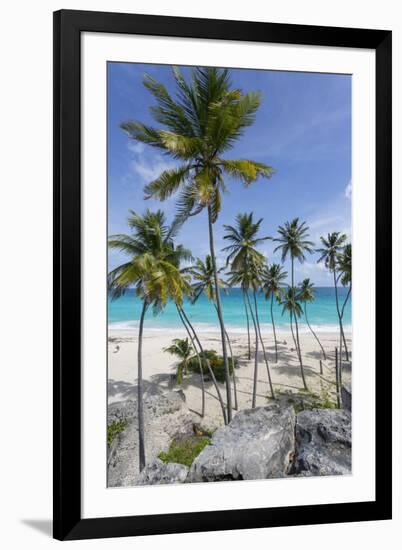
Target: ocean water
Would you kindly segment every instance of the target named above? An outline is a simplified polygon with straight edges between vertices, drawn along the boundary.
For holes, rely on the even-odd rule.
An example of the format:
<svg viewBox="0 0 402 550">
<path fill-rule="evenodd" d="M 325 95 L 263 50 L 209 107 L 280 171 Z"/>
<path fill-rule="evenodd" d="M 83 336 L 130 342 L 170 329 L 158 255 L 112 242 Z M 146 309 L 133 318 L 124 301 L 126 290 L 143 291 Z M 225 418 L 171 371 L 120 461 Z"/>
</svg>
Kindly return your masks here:
<svg viewBox="0 0 402 550">
<path fill-rule="evenodd" d="M 316 297 L 314 302 L 307 304 L 308 318 L 311 326 L 315 329 L 328 332 L 337 330 L 338 324 L 334 289 L 330 287 L 315 287 Z M 141 300 L 136 297 L 133 290 L 129 290 L 124 296 L 112 301 L 109 296 L 108 305 L 108 317 L 109 329 L 127 330 L 137 327 L 141 311 Z M 244 332 L 246 328 L 246 320 L 241 289 L 233 288 L 226 294 L 221 294 L 224 319 L 227 329 L 233 332 Z M 184 305 L 185 311 L 198 330 L 205 331 L 210 331 L 219 329 L 217 317 L 214 307 L 202 294 L 195 305 L 186 301 Z M 146 315 L 146 327 L 154 329 L 173 329 L 182 326 L 174 304 L 168 303 L 164 310 L 155 317 L 150 309 Z M 261 326 L 271 326 L 270 309 L 270 302 L 265 300 L 264 294 L 260 293 L 257 298 Z M 278 331 L 289 331 L 289 317 L 286 313 L 282 315 L 282 308 L 275 300 L 273 309 L 275 322 Z M 344 312 L 343 319 L 345 330 L 351 331 L 351 296 Z M 339 290 L 339 298 L 342 305 L 347 293 L 347 289 L 342 287 Z M 308 329 L 303 315 L 299 320 L 300 330 L 304 331 Z"/>
</svg>

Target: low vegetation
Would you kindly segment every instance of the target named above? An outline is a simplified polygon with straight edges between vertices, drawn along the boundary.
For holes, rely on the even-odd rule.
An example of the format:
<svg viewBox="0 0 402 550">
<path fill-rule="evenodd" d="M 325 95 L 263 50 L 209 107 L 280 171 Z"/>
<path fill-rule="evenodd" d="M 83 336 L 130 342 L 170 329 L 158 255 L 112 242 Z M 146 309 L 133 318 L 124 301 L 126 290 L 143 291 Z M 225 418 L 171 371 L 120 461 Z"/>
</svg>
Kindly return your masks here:
<svg viewBox="0 0 402 550">
<path fill-rule="evenodd" d="M 120 420 L 118 421 L 113 421 L 109 426 L 108 424 L 107 435 L 108 448 L 109 447 L 113 444 L 112 443 L 115 438 L 119 433 L 123 432 L 127 425 L 127 421 L 125 420 Z"/>
<path fill-rule="evenodd" d="M 169 450 L 166 452 L 161 452 L 158 456 L 159 459 L 166 463 L 178 463 L 190 467 L 195 459 L 206 446 L 210 444 L 210 440 L 209 437 L 193 437 L 179 441 L 173 441 L 170 446 Z"/>
<path fill-rule="evenodd" d="M 337 408 L 336 402 L 332 398 L 329 391 L 322 387 L 320 394 L 303 390 L 295 392 L 288 390 L 277 391 L 277 398 L 284 403 L 291 405 L 293 405 L 296 414 L 304 410 L 311 409 L 330 409 Z"/>
<path fill-rule="evenodd" d="M 208 376 L 208 368 L 205 359 L 208 359 L 212 370 L 218 382 L 225 383 L 225 369 L 223 357 L 217 354 L 217 352 L 213 350 L 204 350 L 200 355 L 202 361 L 203 369 L 203 373 Z M 193 356 L 188 360 L 187 367 L 190 372 L 199 372 L 199 365 L 197 356 Z M 233 366 L 232 359 L 228 357 L 229 371 L 232 376 L 233 370 Z M 237 359 L 234 360 L 235 367 L 237 367 Z"/>
</svg>

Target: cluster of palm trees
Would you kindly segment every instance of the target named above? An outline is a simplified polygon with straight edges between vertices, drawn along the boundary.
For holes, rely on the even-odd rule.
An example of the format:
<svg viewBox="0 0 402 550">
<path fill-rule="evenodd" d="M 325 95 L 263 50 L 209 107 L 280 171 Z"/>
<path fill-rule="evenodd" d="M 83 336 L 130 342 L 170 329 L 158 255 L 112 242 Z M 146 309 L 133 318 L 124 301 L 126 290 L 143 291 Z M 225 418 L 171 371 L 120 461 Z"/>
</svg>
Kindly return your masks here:
<svg viewBox="0 0 402 550">
<path fill-rule="evenodd" d="M 145 186 L 145 197 L 164 201 L 173 195 L 177 195 L 177 216 L 169 226 L 163 211 L 146 211 L 143 215 L 130 211 L 128 223 L 132 231 L 129 235 L 113 235 L 108 245 L 128 255 L 129 260 L 109 273 L 107 282 L 113 299 L 133 287 L 142 302 L 138 339 L 138 412 L 140 471 L 145 465 L 142 371 L 142 339 L 145 315 L 151 307 L 156 315 L 170 301 L 174 303 L 191 345 L 198 358 L 202 393 L 201 415 L 205 415 L 205 389 L 202 364 L 204 360 L 216 390 L 225 424 L 231 421 L 234 407 L 238 407 L 235 376 L 230 374 L 228 356 L 233 356 L 233 349 L 225 327 L 220 293 L 230 286 L 241 286 L 247 322 L 249 359 L 251 355 L 250 320 L 255 332 L 255 359 L 253 390 L 253 407 L 256 400 L 259 343 L 262 350 L 272 397 L 275 396 L 268 359 L 261 331 L 257 295 L 261 290 L 269 301 L 275 341 L 276 362 L 278 353 L 273 312 L 273 301 L 277 300 L 289 314 L 293 338 L 299 359 L 303 381 L 306 388 L 299 338 L 298 320 L 303 312 L 301 302 L 305 305 L 314 298 L 313 285 L 307 280 L 298 290 L 294 283 L 294 260 L 304 262 L 305 254 L 313 252 L 313 244 L 308 239 L 308 226 L 296 219 L 279 228 L 277 242 L 284 262 L 288 256 L 291 261 L 291 284 L 285 288 L 283 283 L 287 274 L 279 264 L 267 265 L 264 255 L 256 249 L 267 237 L 258 236 L 262 220 L 254 221 L 252 213 L 238 215 L 233 226 L 225 226 L 224 238 L 227 242 L 227 281 L 223 280 L 217 267 L 214 236 L 214 228 L 221 210 L 222 198 L 227 186 L 226 177 L 240 180 L 247 188 L 259 178 L 271 178 L 274 172 L 271 166 L 248 159 L 227 159 L 225 155 L 253 122 L 260 103 L 260 95 L 255 92 L 245 93 L 231 86 L 229 71 L 215 68 L 194 68 L 189 79 L 185 79 L 179 68 L 174 68 L 175 97 L 171 96 L 166 87 L 149 76 L 145 77 L 144 84 L 156 102 L 150 110 L 157 127 L 137 121 L 128 121 L 121 125 L 130 138 L 156 148 L 176 160 L 176 167 L 162 172 L 159 177 Z M 184 308 L 184 298 L 195 302 L 203 292 L 211 302 L 216 312 L 220 330 L 225 376 L 226 401 L 222 396 L 199 337 Z M 322 240 L 321 259 L 333 274 L 336 294 L 339 283 L 351 286 L 351 271 L 348 266 L 347 254 L 351 255 L 351 248 L 345 246 L 346 236 L 335 233 Z M 189 265 L 192 260 L 190 251 L 175 242 L 178 232 L 187 219 L 206 211 L 210 254 L 203 260 L 199 259 Z M 345 341 L 342 320 L 349 293 L 343 305 L 336 299 L 341 338 Z"/>
</svg>

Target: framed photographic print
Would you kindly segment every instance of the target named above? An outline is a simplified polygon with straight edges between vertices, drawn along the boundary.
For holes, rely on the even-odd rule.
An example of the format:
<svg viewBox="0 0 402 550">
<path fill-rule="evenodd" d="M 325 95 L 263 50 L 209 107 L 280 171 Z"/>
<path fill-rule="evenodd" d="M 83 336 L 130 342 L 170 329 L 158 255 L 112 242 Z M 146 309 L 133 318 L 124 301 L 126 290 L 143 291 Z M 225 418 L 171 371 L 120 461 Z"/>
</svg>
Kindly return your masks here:
<svg viewBox="0 0 402 550">
<path fill-rule="evenodd" d="M 370 30 L 61 10 L 54 15 L 54 536 L 60 540 L 388 519 L 391 515 L 391 299 L 384 300 L 379 289 L 391 287 L 391 31 Z"/>
</svg>

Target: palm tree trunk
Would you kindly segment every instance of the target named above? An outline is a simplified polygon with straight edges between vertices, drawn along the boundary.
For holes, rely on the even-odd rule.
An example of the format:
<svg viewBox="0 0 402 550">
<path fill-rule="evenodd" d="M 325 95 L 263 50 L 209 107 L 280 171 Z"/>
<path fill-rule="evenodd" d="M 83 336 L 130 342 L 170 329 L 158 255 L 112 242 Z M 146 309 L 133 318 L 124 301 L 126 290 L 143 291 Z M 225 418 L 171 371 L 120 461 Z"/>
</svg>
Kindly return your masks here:
<svg viewBox="0 0 402 550">
<path fill-rule="evenodd" d="M 205 357 L 205 361 L 207 368 L 212 380 L 217 393 L 218 399 L 220 404 L 225 426 L 227 423 L 227 417 L 225 407 L 217 381 L 212 369 L 209 361 L 205 356 L 203 348 L 201 343 L 195 330 L 187 316 L 183 308 L 179 308 L 184 320 L 187 324 L 193 335 L 195 340 L 197 343 L 201 354 Z"/>
<path fill-rule="evenodd" d="M 301 358 L 299 349 L 294 332 L 293 325 L 292 317 L 292 312 L 290 312 L 290 326 L 293 340 L 298 359 L 299 359 L 299 363 L 301 363 Z"/>
<path fill-rule="evenodd" d="M 234 366 L 235 365 L 234 361 L 234 357 L 230 339 L 226 330 L 225 328 L 225 333 L 228 345 L 231 358 L 232 366 L 233 380 L 234 400 L 234 404 L 233 408 L 238 411 L 238 404 L 237 393 L 236 380 Z M 214 305 L 217 312 L 217 307 L 215 301 Z"/>
<path fill-rule="evenodd" d="M 341 323 L 341 331 L 343 344 L 345 348 L 345 355 L 346 361 L 349 361 L 349 354 L 346 342 L 346 339 L 343 327 L 343 323 Z"/>
<path fill-rule="evenodd" d="M 145 315 L 148 305 L 146 300 L 144 300 L 140 318 L 139 331 L 138 337 L 137 364 L 138 371 L 137 378 L 137 392 L 138 422 L 139 444 L 139 468 L 140 472 L 144 469 L 146 461 L 145 456 L 144 427 L 143 398 L 142 371 L 142 351 L 143 329 Z"/>
<path fill-rule="evenodd" d="M 345 308 L 351 294 L 352 285 L 350 283 L 347 295 L 344 302 L 342 306 L 341 313 L 341 318 L 343 318 Z"/>
<path fill-rule="evenodd" d="M 320 347 L 322 351 L 324 360 L 326 360 L 326 356 L 325 351 L 318 337 L 315 332 L 310 325 L 308 320 L 307 313 L 307 302 L 304 302 L 304 310 L 306 322 L 310 330 L 314 336 Z"/>
<path fill-rule="evenodd" d="M 273 313 L 273 294 L 271 294 L 271 302 L 270 306 L 271 320 L 273 328 L 274 337 L 275 345 L 275 361 L 277 364 L 278 360 L 278 352 L 276 335 L 276 331 Z"/>
<path fill-rule="evenodd" d="M 341 372 L 342 364 L 342 341 L 344 337 L 343 330 L 342 320 L 339 307 L 339 302 L 338 289 L 337 284 L 336 269 L 334 269 L 333 272 L 334 283 L 336 302 L 336 307 L 338 316 L 340 332 L 340 339 L 339 360 L 339 372 Z"/>
<path fill-rule="evenodd" d="M 256 319 L 256 323 L 260 340 L 263 351 L 264 358 L 267 370 L 268 379 L 272 398 L 275 399 L 275 395 L 272 383 L 269 365 L 267 357 L 264 343 L 262 338 L 260 325 L 259 321 L 258 308 L 255 289 L 253 289 L 253 293 L 255 308 Z"/>
<path fill-rule="evenodd" d="M 222 347 L 222 352 L 224 364 L 226 384 L 227 402 L 227 417 L 229 423 L 232 418 L 232 406 L 231 385 L 226 344 L 225 330 L 220 295 L 220 291 L 217 272 L 213 233 L 211 206 L 208 205 L 208 216 L 209 238 L 210 252 L 214 276 L 216 303 L 219 322 L 220 326 Z"/>
<path fill-rule="evenodd" d="M 258 334 L 255 319 L 250 300 L 248 292 L 248 288 L 246 291 L 246 296 L 251 315 L 254 328 L 255 332 L 255 359 L 254 376 L 253 385 L 252 404 L 252 408 L 255 408 L 256 404 L 257 387 L 258 375 Z"/>
<path fill-rule="evenodd" d="M 341 319 L 343 319 L 343 318 L 345 307 L 351 294 L 352 285 L 350 283 L 347 295 L 341 309 Z M 342 326 L 342 330 L 343 340 L 345 348 L 346 357 L 346 361 L 349 361 L 349 354 L 345 336 L 343 328 L 343 323 Z"/>
<path fill-rule="evenodd" d="M 200 371 L 201 388 L 202 392 L 202 398 L 201 417 L 205 417 L 205 385 L 203 372 L 201 359 L 199 354 L 195 345 L 194 338 L 191 334 L 189 329 L 177 304 L 175 305 L 182 323 L 185 328 L 193 347 L 196 354 L 199 365 Z"/>
<path fill-rule="evenodd" d="M 304 388 L 305 390 L 309 390 L 308 389 L 305 378 L 303 365 L 301 351 L 299 337 L 298 324 L 297 320 L 297 316 L 295 314 L 295 322 L 296 330 L 297 342 L 299 359 L 301 370 L 301 374 L 303 382 Z"/>
<path fill-rule="evenodd" d="M 290 315 L 290 326 L 293 340 L 296 351 L 297 353 L 298 349 L 298 348 L 296 340 L 294 333 L 293 324 L 293 314 L 291 310 Z"/>
<path fill-rule="evenodd" d="M 292 335 L 296 350 L 297 352 L 298 348 L 294 334 L 293 327 L 293 313 L 294 312 L 290 311 L 290 323 Z M 294 259 L 292 254 L 291 256 L 291 287 L 293 291 L 294 289 Z"/>
<path fill-rule="evenodd" d="M 243 301 L 246 314 L 247 325 L 248 343 L 248 360 L 252 359 L 251 358 L 251 345 L 250 334 L 249 319 L 248 310 L 246 302 L 245 293 L 244 288 L 243 291 Z"/>
<path fill-rule="evenodd" d="M 226 330 L 225 331 L 225 332 L 230 353 L 232 365 L 233 386 L 234 400 L 234 405 L 233 409 L 238 410 L 238 405 L 237 388 L 236 383 L 235 366 L 234 357 L 233 353 L 230 339 L 228 334 Z"/>
<path fill-rule="evenodd" d="M 291 256 L 291 276 L 292 290 L 294 287 L 294 258 L 292 254 Z"/>
</svg>

